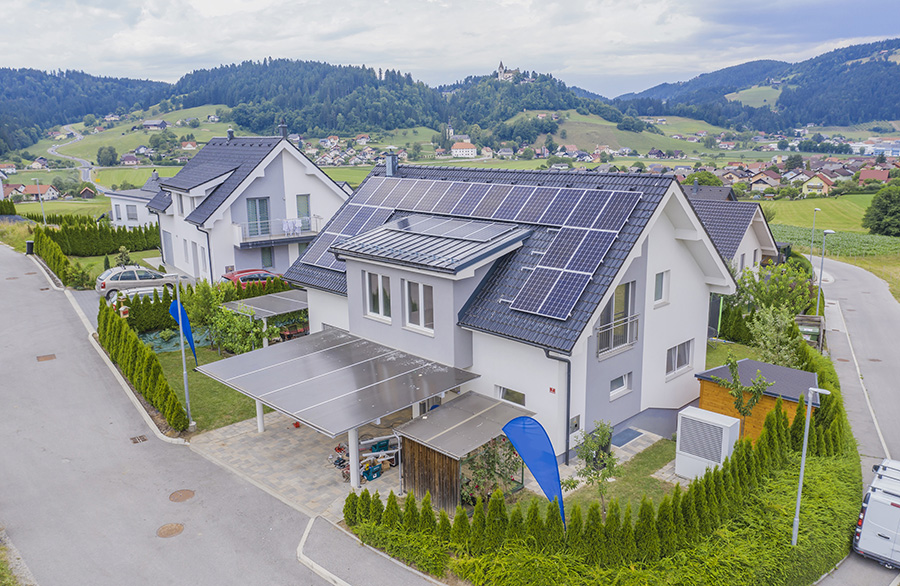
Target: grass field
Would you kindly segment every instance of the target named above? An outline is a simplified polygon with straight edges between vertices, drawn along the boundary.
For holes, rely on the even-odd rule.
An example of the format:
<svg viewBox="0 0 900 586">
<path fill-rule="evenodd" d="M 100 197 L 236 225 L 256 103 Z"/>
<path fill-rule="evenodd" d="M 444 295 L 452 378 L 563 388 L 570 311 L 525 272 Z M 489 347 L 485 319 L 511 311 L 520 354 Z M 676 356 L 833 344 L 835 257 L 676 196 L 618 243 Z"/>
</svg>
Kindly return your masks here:
<svg viewBox="0 0 900 586">
<path fill-rule="evenodd" d="M 322 170 L 336 182 L 344 181 L 348 182 L 354 189 L 359 185 L 372 169 L 372 166 L 363 166 L 359 167 L 322 167 Z"/>
<path fill-rule="evenodd" d="M 773 107 L 777 101 L 780 95 L 782 90 L 773 88 L 769 86 L 754 86 L 754 87 L 728 94 L 724 97 L 730 101 L 737 101 L 744 105 L 757 108 L 766 106 Z"/>
<path fill-rule="evenodd" d="M 99 195 L 93 199 L 83 200 L 78 199 L 66 201 L 57 200 L 44 202 L 44 211 L 48 214 L 52 213 L 65 214 L 76 214 L 98 216 L 110 210 L 110 203 L 108 197 Z M 41 213 L 41 207 L 39 202 L 29 202 L 25 203 L 16 204 L 16 210 L 20 213 Z"/>
<path fill-rule="evenodd" d="M 874 197 L 873 192 L 866 194 L 849 194 L 834 198 L 822 198 L 798 200 L 780 200 L 764 203 L 764 206 L 773 208 L 776 212 L 773 223 L 812 228 L 814 209 L 818 207 L 821 211 L 815 213 L 816 226 L 818 230 L 825 229 L 848 232 L 869 233 L 861 224 L 862 217 Z"/>
<path fill-rule="evenodd" d="M 658 128 L 664 132 L 668 136 L 675 134 L 679 134 L 683 135 L 694 134 L 701 131 L 705 131 L 711 134 L 719 134 L 729 129 L 712 125 L 704 121 L 675 116 L 666 116 L 666 124 L 659 124 Z M 689 143 L 684 140 L 684 144 L 690 145 L 694 145 L 697 143 Z"/>
<path fill-rule="evenodd" d="M 8 185 L 16 183 L 30 185 L 35 185 L 35 179 L 38 179 L 42 185 L 46 185 L 51 184 L 56 177 L 60 177 L 67 179 L 77 180 L 80 176 L 78 169 L 52 170 L 39 170 L 23 169 L 10 176 L 4 183 Z"/>
<path fill-rule="evenodd" d="M 714 368 L 725 364 L 729 354 L 733 355 L 738 360 L 745 358 L 759 360 L 759 356 L 758 351 L 754 348 L 740 344 L 727 342 L 716 342 L 711 345 L 707 345 L 706 363 L 705 368 L 708 369 Z"/>
<path fill-rule="evenodd" d="M 70 256 L 69 258 L 73 263 L 78 262 L 90 275 L 93 280 L 103 271 L 104 262 L 103 261 L 105 254 L 100 256 L 82 257 Z M 153 266 L 144 261 L 149 257 L 160 257 L 160 251 L 156 249 L 146 251 L 130 252 L 129 255 L 134 264 L 140 264 L 154 270 L 158 269 L 158 266 Z M 110 260 L 111 264 L 115 265 L 115 255 L 108 255 Z"/>
<path fill-rule="evenodd" d="M 900 136 L 900 120 L 896 121 L 883 120 L 881 121 L 875 121 L 849 126 L 812 127 L 807 130 L 812 133 L 818 132 L 827 135 L 840 134 L 850 139 L 857 140 L 864 140 L 873 136 L 886 136 L 891 137 Z M 893 129 L 885 133 L 879 133 L 869 130 L 873 126 L 877 126 L 888 129 Z"/>
<path fill-rule="evenodd" d="M 124 180 L 134 185 L 141 186 L 148 180 L 154 168 L 161 177 L 173 177 L 182 167 L 162 166 L 153 168 L 149 167 L 133 168 L 109 168 L 95 169 L 93 172 L 93 179 L 97 183 L 111 189 L 112 185 L 121 185 Z"/>
</svg>

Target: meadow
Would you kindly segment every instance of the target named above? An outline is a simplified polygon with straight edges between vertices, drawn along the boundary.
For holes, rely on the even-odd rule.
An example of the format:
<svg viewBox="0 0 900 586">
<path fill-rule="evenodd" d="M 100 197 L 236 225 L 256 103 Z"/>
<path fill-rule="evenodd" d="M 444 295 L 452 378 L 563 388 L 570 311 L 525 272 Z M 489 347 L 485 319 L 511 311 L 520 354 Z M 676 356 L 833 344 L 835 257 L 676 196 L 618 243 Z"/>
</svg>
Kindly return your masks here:
<svg viewBox="0 0 900 586">
<path fill-rule="evenodd" d="M 112 190 L 112 185 L 120 185 L 126 181 L 132 185 L 141 186 L 148 180 L 154 168 L 160 177 L 172 177 L 182 168 L 177 166 L 160 166 L 155 168 L 147 167 L 131 168 L 127 167 L 94 169 L 93 174 L 93 180 L 97 183 Z"/>
<path fill-rule="evenodd" d="M 724 95 L 730 101 L 737 101 L 744 105 L 757 108 L 766 106 L 769 107 L 774 107 L 782 91 L 781 87 L 777 89 L 770 86 L 754 86 L 754 87 Z"/>
<path fill-rule="evenodd" d="M 820 209 L 815 215 L 815 223 L 818 230 L 831 229 L 841 232 L 851 232 L 867 234 L 868 230 L 862 227 L 861 223 L 864 213 L 871 203 L 875 193 L 866 193 L 862 194 L 849 194 L 833 198 L 819 198 L 795 200 L 779 200 L 763 203 L 764 208 L 771 208 L 776 212 L 772 223 L 811 228 L 813 224 L 813 215 L 816 208 Z"/>
</svg>

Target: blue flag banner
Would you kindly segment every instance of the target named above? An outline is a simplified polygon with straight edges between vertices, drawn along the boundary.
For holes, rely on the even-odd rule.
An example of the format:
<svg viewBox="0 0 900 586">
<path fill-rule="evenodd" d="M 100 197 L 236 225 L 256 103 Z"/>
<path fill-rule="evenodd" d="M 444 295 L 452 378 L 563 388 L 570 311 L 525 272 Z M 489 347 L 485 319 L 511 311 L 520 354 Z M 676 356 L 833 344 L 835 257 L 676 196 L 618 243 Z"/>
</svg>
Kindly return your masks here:
<svg viewBox="0 0 900 586">
<path fill-rule="evenodd" d="M 548 500 L 558 499 L 561 518 L 565 522 L 564 507 L 558 465 L 551 442 L 546 431 L 539 422 L 530 417 L 521 416 L 511 420 L 503 427 L 503 431 L 520 455 L 540 486 Z"/>
<path fill-rule="evenodd" d="M 188 342 L 195 358 L 195 365 L 199 364 L 198 363 L 193 336 L 189 320 L 183 305 L 180 305 L 177 300 L 173 300 L 169 308 L 169 313 L 177 323 L 179 321 L 178 310 L 180 307 L 181 315 L 182 333 Z"/>
</svg>

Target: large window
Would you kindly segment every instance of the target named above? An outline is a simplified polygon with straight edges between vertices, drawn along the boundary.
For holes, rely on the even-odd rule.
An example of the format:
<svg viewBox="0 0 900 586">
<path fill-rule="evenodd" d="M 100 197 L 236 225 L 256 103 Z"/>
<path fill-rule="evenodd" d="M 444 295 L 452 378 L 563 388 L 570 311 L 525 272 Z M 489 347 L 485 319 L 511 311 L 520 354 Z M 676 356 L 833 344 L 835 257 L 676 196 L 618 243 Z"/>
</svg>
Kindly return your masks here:
<svg viewBox="0 0 900 586">
<path fill-rule="evenodd" d="M 391 306 L 390 277 L 369 272 L 363 272 L 366 290 L 367 310 L 368 315 L 376 316 L 390 320 L 391 316 Z"/>
<path fill-rule="evenodd" d="M 270 235 L 268 198 L 247 198 L 248 234 L 250 236 Z"/>
<path fill-rule="evenodd" d="M 131 221 L 137 221 L 138 217 L 137 206 L 128 204 L 126 207 L 127 219 Z"/>
<path fill-rule="evenodd" d="M 406 324 L 431 331 L 434 331 L 434 317 L 433 286 L 407 281 L 406 284 Z"/>
<path fill-rule="evenodd" d="M 638 323 L 638 317 L 634 310 L 635 304 L 635 282 L 622 283 L 617 287 L 611 300 L 602 311 L 599 326 L 597 330 L 598 354 L 606 352 L 625 346 L 633 344 L 637 339 Z"/>
<path fill-rule="evenodd" d="M 261 249 L 261 264 L 262 268 L 272 268 L 274 265 L 274 251 L 273 247 L 266 247 Z"/>
<path fill-rule="evenodd" d="M 667 350 L 666 365 L 666 374 L 673 374 L 690 366 L 692 357 L 692 352 L 693 340 L 688 340 Z"/>
<path fill-rule="evenodd" d="M 299 194 L 296 196 L 297 206 L 297 216 L 300 221 L 302 231 L 308 231 L 311 229 L 310 199 L 310 194 Z"/>
</svg>

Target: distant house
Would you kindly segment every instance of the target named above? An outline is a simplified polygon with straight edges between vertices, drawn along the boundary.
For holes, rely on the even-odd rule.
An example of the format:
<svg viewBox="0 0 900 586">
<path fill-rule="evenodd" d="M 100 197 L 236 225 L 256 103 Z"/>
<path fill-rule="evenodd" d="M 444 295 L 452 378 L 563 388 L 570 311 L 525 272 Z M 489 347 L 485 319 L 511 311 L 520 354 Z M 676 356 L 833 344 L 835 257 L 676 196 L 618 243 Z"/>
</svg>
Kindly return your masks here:
<svg viewBox="0 0 900 586">
<path fill-rule="evenodd" d="M 121 117 L 113 113 L 109 113 L 111 114 L 107 114 L 104 118 L 104 120 L 108 122 L 112 122 L 119 121 Z"/>
<path fill-rule="evenodd" d="M 339 143 L 340 139 L 337 135 L 332 135 L 327 137 L 327 139 L 328 145 L 333 147 L 337 145 Z"/>
<path fill-rule="evenodd" d="M 160 177 L 154 169 L 150 177 L 141 188 L 117 191 L 107 191 L 105 196 L 109 197 L 111 206 L 110 219 L 113 226 L 122 226 L 131 228 L 148 224 L 153 225 L 157 224 L 157 216 L 151 212 L 147 207 L 148 202 L 157 195 L 160 189 L 159 185 Z"/>
<path fill-rule="evenodd" d="M 370 135 L 366 134 L 358 134 L 355 139 L 357 144 L 361 145 L 365 145 L 369 142 L 370 138 Z"/>
<path fill-rule="evenodd" d="M 0 171 L 7 175 L 13 174 L 17 173 L 17 169 L 15 163 L 0 163 Z"/>
<path fill-rule="evenodd" d="M 32 169 L 48 169 L 48 160 L 43 157 L 38 157 L 29 167 Z"/>
<path fill-rule="evenodd" d="M 78 196 L 83 199 L 94 198 L 96 195 L 95 191 L 90 187 L 86 186 L 79 192 Z"/>
<path fill-rule="evenodd" d="M 859 183 L 861 185 L 871 178 L 883 183 L 889 180 L 889 170 L 866 169 L 860 170 Z"/>
<path fill-rule="evenodd" d="M 477 156 L 476 146 L 474 144 L 467 142 L 457 142 L 452 145 L 451 152 L 452 156 L 458 158 L 473 158 Z"/>
<path fill-rule="evenodd" d="M 131 154 L 126 154 L 121 157 L 120 164 L 130 166 L 138 165 L 140 161 L 135 155 Z"/>
<path fill-rule="evenodd" d="M 59 198 L 60 192 L 52 185 L 24 185 L 22 193 L 29 199 L 37 201 L 39 197 L 44 200 L 54 200 Z"/>
<path fill-rule="evenodd" d="M 695 182 L 693 185 L 687 185 L 683 187 L 687 196 L 691 199 L 697 199 L 723 201 L 738 201 L 731 186 L 708 186 L 700 185 Z"/>
<path fill-rule="evenodd" d="M 818 173 L 803 183 L 801 190 L 804 196 L 813 195 L 819 195 L 824 196 L 828 195 L 835 182 L 822 173 Z"/>
<path fill-rule="evenodd" d="M 167 128 L 168 124 L 165 120 L 146 120 L 141 124 L 145 130 L 163 130 Z"/>
<path fill-rule="evenodd" d="M 497 151 L 497 155 L 500 157 L 512 157 L 514 154 L 511 148 L 505 147 L 501 148 Z"/>
<path fill-rule="evenodd" d="M 482 157 L 488 158 L 492 158 L 493 156 L 493 150 L 489 147 L 486 146 L 482 148 L 481 153 Z"/>
<path fill-rule="evenodd" d="M 207 116 L 207 121 L 211 123 L 216 123 L 220 121 L 220 117 L 214 114 L 211 114 Z"/>
<path fill-rule="evenodd" d="M 184 150 L 196 150 L 197 148 L 197 143 L 193 141 L 188 141 L 184 142 L 181 142 L 181 149 Z"/>
<path fill-rule="evenodd" d="M 2 192 L 3 199 L 8 199 L 15 195 L 24 195 L 25 185 L 21 184 L 3 184 L 3 194 Z"/>
</svg>

